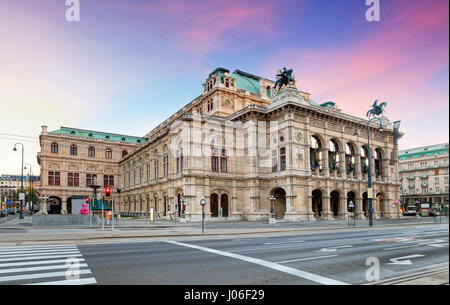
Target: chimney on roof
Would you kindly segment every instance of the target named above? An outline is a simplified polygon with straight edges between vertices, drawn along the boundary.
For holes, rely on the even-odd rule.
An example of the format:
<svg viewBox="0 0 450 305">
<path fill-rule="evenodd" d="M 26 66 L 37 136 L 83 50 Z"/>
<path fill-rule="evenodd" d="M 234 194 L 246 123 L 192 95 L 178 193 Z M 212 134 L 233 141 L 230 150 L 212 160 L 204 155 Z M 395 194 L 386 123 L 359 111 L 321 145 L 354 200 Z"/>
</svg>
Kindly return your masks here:
<svg viewBox="0 0 450 305">
<path fill-rule="evenodd" d="M 43 125 L 41 126 L 42 130 L 41 133 L 47 133 L 47 128 L 49 128 L 45 125 Z"/>
</svg>

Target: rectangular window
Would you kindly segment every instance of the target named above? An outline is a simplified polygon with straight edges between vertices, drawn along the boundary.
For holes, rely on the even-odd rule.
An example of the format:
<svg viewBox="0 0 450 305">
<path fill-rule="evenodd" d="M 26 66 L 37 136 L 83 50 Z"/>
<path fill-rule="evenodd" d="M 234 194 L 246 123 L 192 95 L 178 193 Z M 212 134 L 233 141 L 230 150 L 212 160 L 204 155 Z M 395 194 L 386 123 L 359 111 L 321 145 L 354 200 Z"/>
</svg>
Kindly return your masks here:
<svg viewBox="0 0 450 305">
<path fill-rule="evenodd" d="M 163 160 L 164 164 L 164 177 L 168 176 L 169 164 L 169 156 L 167 155 L 163 157 L 165 158 Z"/>
<path fill-rule="evenodd" d="M 439 178 L 435 178 L 435 185 L 438 185 L 439 183 Z"/>
<path fill-rule="evenodd" d="M 183 170 L 183 165 L 184 167 L 183 160 L 183 151 L 181 148 L 179 152 L 177 150 L 177 156 L 176 160 L 177 164 L 177 172 L 179 172 Z"/>
<path fill-rule="evenodd" d="M 141 166 L 139 169 L 139 183 L 142 183 L 143 177 L 143 169 Z"/>
<path fill-rule="evenodd" d="M 60 172 L 55 172 L 55 176 L 54 183 L 55 186 L 60 186 Z"/>
<path fill-rule="evenodd" d="M 221 158 L 220 161 L 220 170 L 223 172 L 227 172 L 227 158 Z"/>
<path fill-rule="evenodd" d="M 86 174 L 86 186 L 88 187 L 92 185 L 94 185 L 95 181 L 97 177 L 97 175 L 95 174 Z"/>
<path fill-rule="evenodd" d="M 284 171 L 286 168 L 286 152 L 285 147 L 281 147 L 283 148 L 280 148 L 280 171 Z"/>
<path fill-rule="evenodd" d="M 74 173 L 73 176 L 73 183 L 75 187 L 78 187 L 79 185 L 79 173 Z"/>
<path fill-rule="evenodd" d="M 114 176 L 104 175 L 104 187 L 113 187 L 114 185 Z"/>
<path fill-rule="evenodd" d="M 54 185 L 54 172 L 52 171 L 50 171 L 48 175 L 48 185 Z"/>
<path fill-rule="evenodd" d="M 133 172 L 133 185 L 136 185 L 136 169 L 134 169 Z"/>
<path fill-rule="evenodd" d="M 73 186 L 73 173 L 68 173 L 68 186 Z"/>
<path fill-rule="evenodd" d="M 155 160 L 154 163 L 154 176 L 156 180 L 159 176 L 159 160 Z"/>
<path fill-rule="evenodd" d="M 277 170 L 278 157 L 277 156 L 277 150 L 273 150 L 272 153 L 272 172 L 276 172 Z"/>
<path fill-rule="evenodd" d="M 146 181 L 149 181 L 150 179 L 150 164 L 146 164 Z"/>
<path fill-rule="evenodd" d="M 216 156 L 212 156 L 211 162 L 212 170 L 213 171 L 219 171 L 218 162 L 219 162 L 219 158 Z"/>
</svg>

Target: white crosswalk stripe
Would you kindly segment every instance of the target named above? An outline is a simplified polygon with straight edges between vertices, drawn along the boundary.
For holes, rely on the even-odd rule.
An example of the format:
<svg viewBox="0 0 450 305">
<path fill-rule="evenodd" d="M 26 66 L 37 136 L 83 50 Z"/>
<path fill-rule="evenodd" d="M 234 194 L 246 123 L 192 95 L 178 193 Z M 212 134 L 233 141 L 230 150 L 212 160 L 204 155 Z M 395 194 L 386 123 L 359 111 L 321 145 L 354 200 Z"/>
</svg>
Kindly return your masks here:
<svg viewBox="0 0 450 305">
<path fill-rule="evenodd" d="M 77 285 L 96 284 L 97 282 L 77 246 L 75 245 L 43 245 L 39 246 L 23 246 L 0 248 L 0 285 L 18 285 L 22 284 L 29 285 Z"/>
</svg>

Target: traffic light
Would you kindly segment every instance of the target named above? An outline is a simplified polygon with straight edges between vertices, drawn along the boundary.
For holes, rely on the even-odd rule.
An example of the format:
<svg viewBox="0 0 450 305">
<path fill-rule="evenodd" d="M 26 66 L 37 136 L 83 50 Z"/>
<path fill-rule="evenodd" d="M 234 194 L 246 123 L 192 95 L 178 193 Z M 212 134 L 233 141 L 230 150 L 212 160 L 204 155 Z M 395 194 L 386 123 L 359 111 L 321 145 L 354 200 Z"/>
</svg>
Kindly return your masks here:
<svg viewBox="0 0 450 305">
<path fill-rule="evenodd" d="M 90 198 L 86 198 L 86 202 L 85 200 L 86 204 L 89 204 L 90 200 Z"/>
<path fill-rule="evenodd" d="M 111 194 L 111 188 L 109 187 L 105 187 L 105 196 L 109 197 Z"/>
</svg>

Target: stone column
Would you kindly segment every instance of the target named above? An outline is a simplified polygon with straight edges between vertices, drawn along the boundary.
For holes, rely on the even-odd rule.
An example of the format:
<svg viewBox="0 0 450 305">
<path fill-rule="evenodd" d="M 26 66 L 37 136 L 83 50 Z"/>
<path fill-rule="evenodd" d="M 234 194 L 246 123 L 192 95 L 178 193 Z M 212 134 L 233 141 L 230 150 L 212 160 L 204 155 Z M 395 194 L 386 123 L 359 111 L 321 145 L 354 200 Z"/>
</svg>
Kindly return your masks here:
<svg viewBox="0 0 450 305">
<path fill-rule="evenodd" d="M 339 207 L 338 218 L 343 220 L 347 219 L 348 212 L 347 207 L 347 197 L 342 197 L 344 198 L 339 198 Z"/>
<path fill-rule="evenodd" d="M 322 148 L 322 154 L 323 158 L 322 163 L 323 172 L 325 177 L 329 177 L 330 176 L 329 167 L 329 159 L 328 152 L 329 152 L 328 148 L 324 148 L 323 150 Z"/>
<path fill-rule="evenodd" d="M 340 164 L 340 169 L 341 177 L 344 179 L 348 178 L 347 177 L 346 171 L 345 154 L 345 150 L 339 152 Z"/>
<path fill-rule="evenodd" d="M 62 199 L 61 208 L 61 213 L 62 215 L 67 214 L 67 199 L 63 198 L 65 199 Z"/>
<path fill-rule="evenodd" d="M 363 220 L 367 218 L 364 216 L 363 207 L 363 198 L 357 196 L 355 199 L 355 211 L 356 219 L 361 220 Z"/>
<path fill-rule="evenodd" d="M 333 215 L 330 209 L 330 196 L 327 195 L 322 197 L 322 209 L 323 207 L 321 218 L 323 220 L 333 220 Z"/>
<path fill-rule="evenodd" d="M 358 153 L 355 153 L 355 173 L 356 177 L 358 180 L 362 180 L 362 176 L 361 167 L 362 169 L 361 162 L 361 155 L 358 151 Z"/>
</svg>

